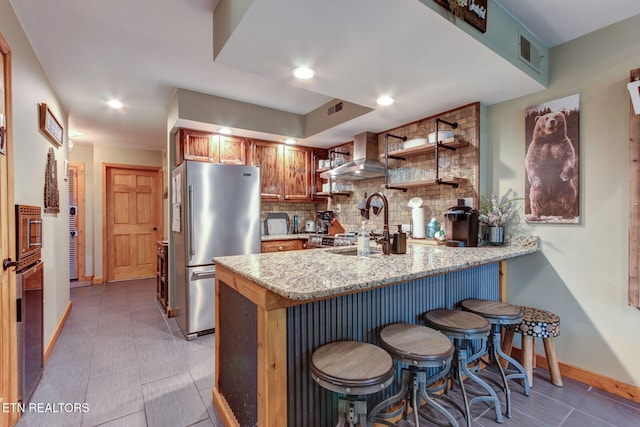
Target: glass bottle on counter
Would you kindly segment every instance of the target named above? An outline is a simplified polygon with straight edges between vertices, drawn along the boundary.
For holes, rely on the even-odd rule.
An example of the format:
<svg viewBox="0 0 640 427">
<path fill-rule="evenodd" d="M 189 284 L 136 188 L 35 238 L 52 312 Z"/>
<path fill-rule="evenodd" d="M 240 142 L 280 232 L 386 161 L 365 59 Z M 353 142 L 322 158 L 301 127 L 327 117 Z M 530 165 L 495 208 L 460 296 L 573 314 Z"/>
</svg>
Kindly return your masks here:
<svg viewBox="0 0 640 427">
<path fill-rule="evenodd" d="M 357 256 L 370 256 L 370 235 L 366 227 L 366 222 L 363 221 L 357 237 Z"/>
</svg>

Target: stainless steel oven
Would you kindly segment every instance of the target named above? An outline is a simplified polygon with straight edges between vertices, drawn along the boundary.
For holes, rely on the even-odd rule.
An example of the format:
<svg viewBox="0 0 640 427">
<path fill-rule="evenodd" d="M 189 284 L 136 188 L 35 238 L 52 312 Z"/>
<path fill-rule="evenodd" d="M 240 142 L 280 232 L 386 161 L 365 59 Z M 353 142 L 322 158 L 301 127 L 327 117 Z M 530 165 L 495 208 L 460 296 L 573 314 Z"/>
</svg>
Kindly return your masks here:
<svg viewBox="0 0 640 427">
<path fill-rule="evenodd" d="M 37 261 L 35 264 L 16 273 L 17 340 L 18 352 L 18 392 L 20 401 L 27 402 L 34 390 L 41 376 L 43 368 L 43 301 L 44 269 L 42 261 Z"/>
<path fill-rule="evenodd" d="M 308 246 L 313 247 L 325 247 L 346 246 L 355 245 L 357 242 L 357 237 L 351 233 L 346 234 L 326 235 L 319 234 L 315 235 L 310 235 L 308 238 Z"/>
</svg>

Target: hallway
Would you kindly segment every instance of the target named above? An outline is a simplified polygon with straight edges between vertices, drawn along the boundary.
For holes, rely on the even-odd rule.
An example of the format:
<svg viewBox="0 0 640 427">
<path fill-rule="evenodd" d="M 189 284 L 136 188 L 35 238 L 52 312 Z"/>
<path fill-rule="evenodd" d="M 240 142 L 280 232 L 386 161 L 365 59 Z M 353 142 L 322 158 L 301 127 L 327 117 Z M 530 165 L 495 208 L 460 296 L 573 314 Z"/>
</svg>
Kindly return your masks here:
<svg viewBox="0 0 640 427">
<path fill-rule="evenodd" d="M 45 371 L 29 403 L 86 403 L 84 411 L 26 411 L 18 423 L 17 427 L 48 426 L 110 426 L 180 426 L 217 427 L 222 425 L 212 405 L 214 335 L 210 334 L 191 341 L 184 339 L 174 319 L 166 319 L 155 299 L 155 278 L 71 288 L 72 310 L 45 367 Z"/>
</svg>

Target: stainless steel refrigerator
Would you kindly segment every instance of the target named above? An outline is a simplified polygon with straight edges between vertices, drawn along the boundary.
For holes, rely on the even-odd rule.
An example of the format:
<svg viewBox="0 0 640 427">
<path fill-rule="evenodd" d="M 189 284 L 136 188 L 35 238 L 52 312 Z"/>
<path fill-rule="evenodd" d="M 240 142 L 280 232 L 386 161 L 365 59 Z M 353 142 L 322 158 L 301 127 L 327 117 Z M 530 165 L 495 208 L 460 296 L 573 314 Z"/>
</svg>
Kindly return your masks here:
<svg viewBox="0 0 640 427">
<path fill-rule="evenodd" d="M 186 338 L 190 340 L 200 335 L 214 331 L 215 307 L 215 264 L 211 261 L 213 257 L 259 253 L 261 248 L 260 205 L 260 169 L 256 166 L 245 166 L 186 161 L 174 169 L 172 176 L 172 229 L 175 253 L 174 257 L 176 282 L 174 290 L 175 303 L 174 307 L 176 320 Z"/>
</svg>

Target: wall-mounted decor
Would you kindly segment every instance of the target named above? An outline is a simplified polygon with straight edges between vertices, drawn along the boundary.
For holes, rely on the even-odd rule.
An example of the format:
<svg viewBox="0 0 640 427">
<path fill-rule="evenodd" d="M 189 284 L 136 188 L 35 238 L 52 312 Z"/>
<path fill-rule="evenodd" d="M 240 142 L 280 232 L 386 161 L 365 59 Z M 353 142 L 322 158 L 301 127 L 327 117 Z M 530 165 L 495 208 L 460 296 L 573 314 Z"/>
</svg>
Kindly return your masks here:
<svg viewBox="0 0 640 427">
<path fill-rule="evenodd" d="M 570 96 L 525 108 L 525 145 L 526 149 L 525 168 L 526 175 L 525 186 L 525 218 L 528 223 L 580 223 L 579 200 L 579 133 L 580 123 L 579 94 Z"/>
<path fill-rule="evenodd" d="M 59 121 L 57 120 L 48 107 L 47 104 L 41 103 L 39 106 L 39 128 L 48 139 L 57 147 L 63 146 L 63 128 Z"/>
<path fill-rule="evenodd" d="M 53 148 L 50 148 L 48 152 L 45 176 L 44 199 L 44 213 L 59 213 L 60 209 L 59 206 L 59 195 L 57 177 L 57 165 Z"/>
<path fill-rule="evenodd" d="M 458 18 L 466 22 L 483 33 L 486 32 L 487 19 L 488 11 L 487 0 L 433 0 L 439 5 L 453 13 Z"/>
</svg>

